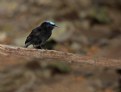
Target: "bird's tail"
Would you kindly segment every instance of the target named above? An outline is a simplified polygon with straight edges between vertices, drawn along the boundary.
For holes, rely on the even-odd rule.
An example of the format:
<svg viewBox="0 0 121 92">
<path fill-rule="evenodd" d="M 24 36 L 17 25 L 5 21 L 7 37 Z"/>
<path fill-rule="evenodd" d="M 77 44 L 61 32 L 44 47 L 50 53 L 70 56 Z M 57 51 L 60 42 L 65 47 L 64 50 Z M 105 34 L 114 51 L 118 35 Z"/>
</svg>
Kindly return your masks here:
<svg viewBox="0 0 121 92">
<path fill-rule="evenodd" d="M 26 48 L 30 45 L 32 45 L 30 43 L 26 43 L 24 47 L 25 48 Z"/>
</svg>

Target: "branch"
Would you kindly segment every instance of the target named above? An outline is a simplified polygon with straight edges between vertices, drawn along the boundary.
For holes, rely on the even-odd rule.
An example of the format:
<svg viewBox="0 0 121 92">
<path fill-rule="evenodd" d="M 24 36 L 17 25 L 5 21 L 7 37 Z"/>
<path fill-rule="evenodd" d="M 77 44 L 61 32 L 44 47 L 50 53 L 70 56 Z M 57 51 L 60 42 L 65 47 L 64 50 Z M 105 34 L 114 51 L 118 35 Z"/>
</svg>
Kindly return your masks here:
<svg viewBox="0 0 121 92">
<path fill-rule="evenodd" d="M 71 62 L 77 63 L 80 64 L 78 63 L 83 64 L 81 63 L 86 64 L 97 65 L 101 66 L 110 67 L 121 68 L 121 60 L 112 59 L 102 58 L 91 57 L 87 56 L 83 56 L 75 54 L 58 51 L 52 50 L 42 50 L 34 49 L 26 48 L 18 47 L 14 47 L 6 45 L 0 45 L 0 54 L 6 55 L 9 56 L 13 56 L 11 55 L 16 56 L 29 57 L 43 59 L 56 59 L 68 62 L 70 63 Z"/>
</svg>

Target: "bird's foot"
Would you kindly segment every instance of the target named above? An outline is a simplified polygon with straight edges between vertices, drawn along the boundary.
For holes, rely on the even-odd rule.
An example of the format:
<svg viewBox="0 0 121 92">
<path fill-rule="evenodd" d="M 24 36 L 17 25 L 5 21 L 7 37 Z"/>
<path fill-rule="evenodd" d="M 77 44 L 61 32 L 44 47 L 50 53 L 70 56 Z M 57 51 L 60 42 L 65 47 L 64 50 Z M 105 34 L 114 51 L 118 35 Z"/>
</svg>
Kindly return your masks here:
<svg viewBox="0 0 121 92">
<path fill-rule="evenodd" d="M 34 45 L 32 46 L 36 49 L 42 49 L 42 47 L 38 45 Z"/>
</svg>

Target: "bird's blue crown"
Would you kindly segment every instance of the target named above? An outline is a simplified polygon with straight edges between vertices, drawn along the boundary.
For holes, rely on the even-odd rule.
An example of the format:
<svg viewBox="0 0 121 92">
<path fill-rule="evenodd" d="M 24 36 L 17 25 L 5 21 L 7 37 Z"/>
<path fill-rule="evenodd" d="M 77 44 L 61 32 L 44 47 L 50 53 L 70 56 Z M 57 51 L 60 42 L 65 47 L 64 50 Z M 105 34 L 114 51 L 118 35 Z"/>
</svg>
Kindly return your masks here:
<svg viewBox="0 0 121 92">
<path fill-rule="evenodd" d="M 53 25 L 55 25 L 55 23 L 50 21 L 46 21 L 46 23 Z"/>
</svg>

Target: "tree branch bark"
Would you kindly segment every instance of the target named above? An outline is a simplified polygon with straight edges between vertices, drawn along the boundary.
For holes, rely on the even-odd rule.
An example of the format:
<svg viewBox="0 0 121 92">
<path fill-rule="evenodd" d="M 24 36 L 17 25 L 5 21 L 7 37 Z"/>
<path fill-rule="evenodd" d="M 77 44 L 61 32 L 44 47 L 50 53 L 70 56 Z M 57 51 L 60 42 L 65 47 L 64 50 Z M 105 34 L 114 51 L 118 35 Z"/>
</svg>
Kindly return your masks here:
<svg viewBox="0 0 121 92">
<path fill-rule="evenodd" d="M 76 54 L 68 53 L 59 51 L 51 50 L 44 50 L 32 49 L 28 48 L 16 47 L 5 45 L 0 45 L 0 54 L 1 54 L 9 56 L 13 55 L 16 56 L 29 57 L 43 59 L 56 59 L 65 61 L 70 63 L 71 62 L 77 63 L 80 64 L 78 63 L 83 64 L 81 63 L 86 64 L 97 65 L 106 67 L 110 67 L 121 68 L 121 60 L 112 59 L 102 58 L 91 57 L 87 56 L 83 56 Z"/>
</svg>

